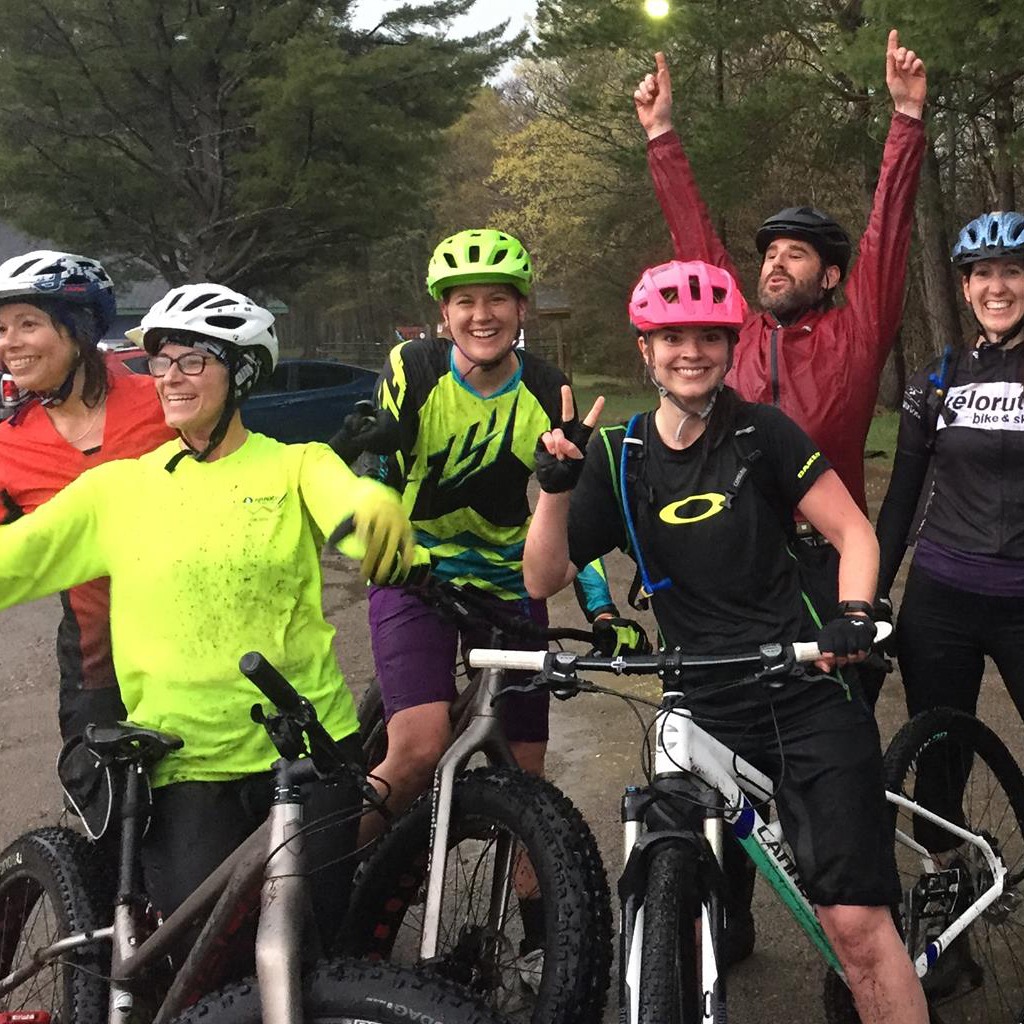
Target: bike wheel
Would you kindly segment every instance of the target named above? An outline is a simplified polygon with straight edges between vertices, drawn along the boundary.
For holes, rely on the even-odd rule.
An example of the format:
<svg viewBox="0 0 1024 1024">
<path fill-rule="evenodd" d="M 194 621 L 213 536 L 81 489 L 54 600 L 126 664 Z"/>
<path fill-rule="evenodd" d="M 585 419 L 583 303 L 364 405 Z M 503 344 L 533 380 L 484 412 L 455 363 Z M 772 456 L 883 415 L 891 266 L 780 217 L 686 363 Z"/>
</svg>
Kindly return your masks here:
<svg viewBox="0 0 1024 1024">
<path fill-rule="evenodd" d="M 545 780 L 511 769 L 483 768 L 466 774 L 456 782 L 437 962 L 431 968 L 465 985 L 518 1024 L 592 1024 L 600 1019 L 609 976 L 611 953 L 611 916 L 607 881 L 595 840 L 582 817 L 567 798 Z M 356 883 L 346 934 L 347 952 L 409 964 L 417 962 L 422 927 L 431 829 L 431 801 L 427 793 L 386 832 Z M 498 886 L 500 910 L 497 923 L 492 912 L 493 881 L 500 848 L 512 844 L 517 854 L 527 856 L 538 881 L 543 955 L 523 945 L 527 926 L 522 914 L 523 901 Z"/>
<path fill-rule="evenodd" d="M 432 1022 L 436 1024 L 502 1024 L 501 1019 L 450 982 L 424 974 L 396 968 L 390 965 L 347 960 L 333 960 L 318 965 L 303 982 L 304 1024 L 338 1024 L 342 1021 L 363 1024 L 407 1024 L 411 1021 Z M 174 1024 L 262 1024 L 261 1006 L 256 979 L 250 979 L 204 998 L 176 1019 Z"/>
<path fill-rule="evenodd" d="M 384 761 L 388 750 L 387 731 L 384 716 L 383 700 L 378 680 L 374 676 L 360 701 L 357 710 L 360 740 L 367 768 L 370 772 Z"/>
<path fill-rule="evenodd" d="M 0 978 L 5 976 L 31 961 L 34 952 L 68 935 L 93 930 L 109 922 L 112 902 L 96 891 L 91 865 L 93 852 L 87 840 L 69 829 L 50 827 L 26 833 L 0 853 Z M 106 974 L 109 961 L 109 944 L 96 942 L 63 954 L 10 992 L 0 996 L 0 1011 L 45 1010 L 51 1014 L 52 1024 L 98 1024 L 107 1020 L 107 996 Z"/>
<path fill-rule="evenodd" d="M 661 843 L 650 855 L 643 904 L 643 930 L 638 999 L 638 1024 L 696 1024 L 700 1019 L 700 985 L 698 975 L 696 933 L 698 884 L 696 858 L 691 850 L 677 843 Z"/>
<path fill-rule="evenodd" d="M 918 802 L 953 823 L 987 839 L 1007 871 L 1004 892 L 930 968 L 923 981 L 928 1000 L 946 1024 L 985 1022 L 1018 1024 L 1017 1012 L 1024 1001 L 1024 775 L 996 733 L 972 716 L 941 707 L 914 717 L 894 738 L 885 756 L 886 788 Z M 992 873 L 981 853 L 946 830 L 904 809 L 893 808 L 897 833 L 896 856 L 904 897 L 899 921 L 911 958 L 919 956 L 938 933 L 992 883 Z M 933 864 L 898 839 L 902 832 L 942 859 Z"/>
</svg>

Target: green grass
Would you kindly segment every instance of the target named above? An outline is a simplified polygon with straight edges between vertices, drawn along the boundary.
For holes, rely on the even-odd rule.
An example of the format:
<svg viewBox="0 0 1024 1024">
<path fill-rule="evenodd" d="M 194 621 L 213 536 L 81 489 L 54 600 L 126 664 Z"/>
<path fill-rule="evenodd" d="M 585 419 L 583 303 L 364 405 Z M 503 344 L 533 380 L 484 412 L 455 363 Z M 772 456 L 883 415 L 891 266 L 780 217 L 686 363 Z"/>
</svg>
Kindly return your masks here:
<svg viewBox="0 0 1024 1024">
<path fill-rule="evenodd" d="M 657 396 L 652 385 L 644 386 L 632 374 L 622 378 L 605 375 L 576 373 L 574 379 L 573 389 L 577 404 L 583 414 L 587 413 L 597 395 L 604 395 L 606 400 L 600 423 L 606 425 L 626 421 L 633 413 L 653 408 L 656 403 Z M 899 420 L 899 411 L 884 411 L 875 416 L 870 427 L 865 447 L 865 452 L 881 452 L 877 464 L 887 464 L 891 466 L 895 451 Z"/>
<path fill-rule="evenodd" d="M 605 406 L 599 423 L 606 425 L 627 421 L 633 413 L 655 408 L 657 395 L 652 385 L 645 387 L 631 373 L 628 377 L 618 378 L 605 375 L 576 373 L 574 377 L 573 390 L 577 405 L 583 415 L 589 410 L 596 397 L 602 394 L 605 398 Z"/>
<path fill-rule="evenodd" d="M 896 411 L 886 411 L 876 414 L 872 421 L 865 446 L 865 452 L 881 451 L 885 454 L 879 457 L 880 462 L 884 462 L 891 466 L 895 453 L 900 414 Z"/>
</svg>

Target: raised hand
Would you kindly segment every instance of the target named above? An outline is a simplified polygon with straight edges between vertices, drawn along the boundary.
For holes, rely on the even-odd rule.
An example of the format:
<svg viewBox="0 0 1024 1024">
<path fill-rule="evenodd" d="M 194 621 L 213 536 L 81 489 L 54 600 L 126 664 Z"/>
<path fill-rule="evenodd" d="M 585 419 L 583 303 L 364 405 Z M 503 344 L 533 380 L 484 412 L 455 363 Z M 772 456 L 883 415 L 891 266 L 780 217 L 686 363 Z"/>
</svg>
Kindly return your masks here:
<svg viewBox="0 0 1024 1024">
<path fill-rule="evenodd" d="M 536 474 L 542 489 L 549 493 L 561 493 L 573 489 L 581 473 L 587 442 L 603 408 L 604 398 L 599 396 L 582 422 L 577 417 L 571 389 L 567 384 L 561 387 L 562 406 L 561 424 L 544 433 L 538 440 L 535 452 Z"/>
<path fill-rule="evenodd" d="M 650 140 L 671 130 L 672 96 L 671 79 L 664 53 L 659 51 L 655 55 L 656 68 L 654 73 L 649 73 L 640 82 L 634 93 L 634 102 L 639 120 Z"/>
<path fill-rule="evenodd" d="M 918 119 L 922 118 L 927 86 L 926 69 L 924 63 L 914 52 L 900 45 L 898 30 L 892 29 L 888 35 L 886 54 L 886 83 L 896 111 Z"/>
</svg>

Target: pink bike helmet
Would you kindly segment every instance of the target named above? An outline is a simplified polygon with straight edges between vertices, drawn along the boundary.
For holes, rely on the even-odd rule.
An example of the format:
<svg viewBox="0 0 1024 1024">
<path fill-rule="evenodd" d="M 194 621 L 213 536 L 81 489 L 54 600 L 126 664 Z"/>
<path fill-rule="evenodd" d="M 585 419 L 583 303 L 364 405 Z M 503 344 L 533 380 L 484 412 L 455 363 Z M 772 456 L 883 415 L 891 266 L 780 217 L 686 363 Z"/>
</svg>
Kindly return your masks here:
<svg viewBox="0 0 1024 1024">
<path fill-rule="evenodd" d="M 628 308 L 631 323 L 641 332 L 672 326 L 722 326 L 738 331 L 747 317 L 748 308 L 736 282 L 728 271 L 702 261 L 671 261 L 645 270 L 634 289 Z"/>
</svg>

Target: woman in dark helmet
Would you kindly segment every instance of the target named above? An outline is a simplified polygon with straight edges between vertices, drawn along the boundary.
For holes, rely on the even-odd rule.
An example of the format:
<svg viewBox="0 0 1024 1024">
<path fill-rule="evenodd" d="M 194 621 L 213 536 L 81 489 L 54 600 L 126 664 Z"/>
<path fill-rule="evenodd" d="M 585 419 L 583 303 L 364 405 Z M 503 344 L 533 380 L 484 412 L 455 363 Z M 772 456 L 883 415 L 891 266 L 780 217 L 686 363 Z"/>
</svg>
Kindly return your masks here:
<svg viewBox="0 0 1024 1024">
<path fill-rule="evenodd" d="M 363 575 L 376 583 L 402 579 L 411 562 L 412 530 L 396 495 L 376 481 L 357 478 L 325 444 L 286 445 L 244 429 L 238 407 L 260 376 L 271 373 L 279 353 L 271 314 L 243 295 L 218 285 L 196 284 L 174 289 L 148 312 L 135 336 L 146 350 L 166 422 L 179 436 L 139 459 L 118 461 L 85 474 L 32 514 L 0 528 L 0 609 L 100 576 L 110 576 L 110 616 L 115 665 L 130 722 L 182 737 L 185 746 L 162 759 L 152 773 L 153 813 L 141 854 L 147 890 L 159 910 L 169 914 L 219 862 L 265 819 L 273 792 L 268 768 L 278 755 L 263 729 L 249 718 L 255 690 L 238 670 L 238 658 L 258 649 L 311 701 L 327 731 L 359 757 L 356 711 L 333 650 L 334 629 L 323 619 L 320 553 L 325 536 L 349 514 L 356 529 L 343 548 L 362 559 Z M 311 800 L 312 817 L 359 804 L 352 788 L 323 786 Z M 328 921 L 345 893 L 321 872 L 318 910 Z M 310 844 L 316 863 L 338 858 L 339 838 L 324 836 Z M 144 531 L 144 540 L 125 544 L 125 523 Z"/>
<path fill-rule="evenodd" d="M 89 468 L 114 460 L 142 455 L 172 437 L 150 378 L 110 372 L 97 344 L 110 327 L 116 312 L 113 284 L 100 263 L 86 257 L 54 251 L 34 251 L 0 263 L 0 369 L 5 367 L 18 388 L 19 407 L 0 427 L 0 524 L 32 512 Z M 108 580 L 99 578 L 71 588 L 61 594 L 64 613 L 56 635 L 60 680 L 59 719 L 63 738 L 80 733 L 88 722 L 110 723 L 124 716 L 111 654 Z"/>
<path fill-rule="evenodd" d="M 951 257 L 961 274 L 964 297 L 979 331 L 970 345 L 949 346 L 941 356 L 912 377 L 905 391 L 894 470 L 877 526 L 881 550 L 879 594 L 887 595 L 904 556 L 914 513 L 930 470 L 931 483 L 898 620 L 897 649 L 910 715 L 940 705 L 975 712 L 986 654 L 993 659 L 1018 710 L 1024 718 L 1024 346 L 1024 213 L 994 212 L 981 215 L 963 227 Z"/>
</svg>

